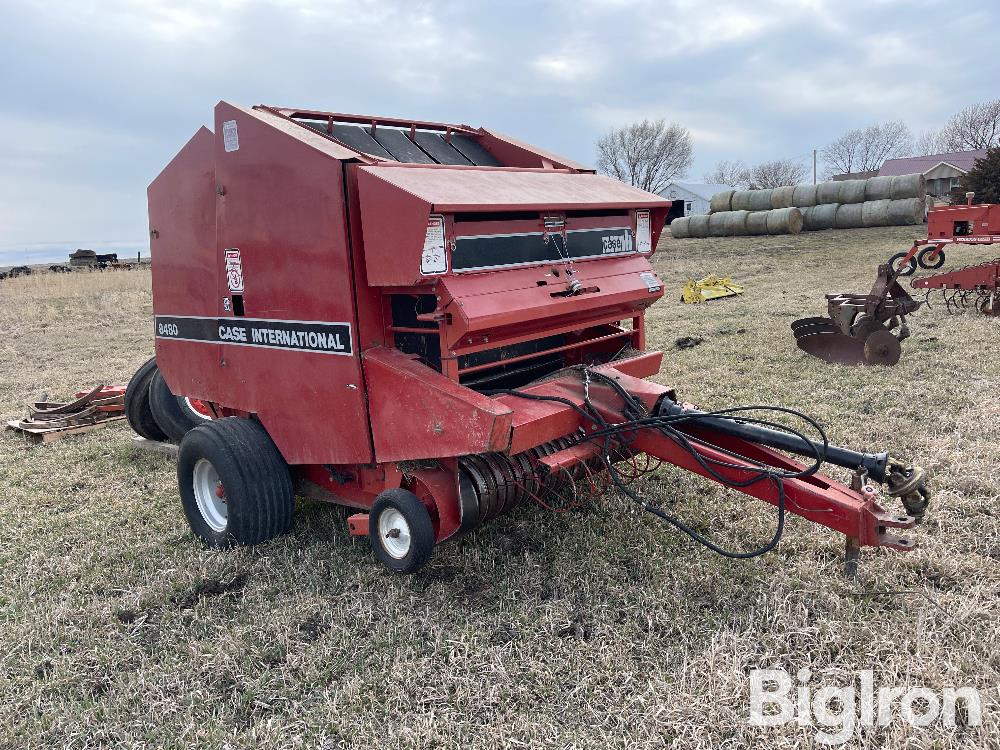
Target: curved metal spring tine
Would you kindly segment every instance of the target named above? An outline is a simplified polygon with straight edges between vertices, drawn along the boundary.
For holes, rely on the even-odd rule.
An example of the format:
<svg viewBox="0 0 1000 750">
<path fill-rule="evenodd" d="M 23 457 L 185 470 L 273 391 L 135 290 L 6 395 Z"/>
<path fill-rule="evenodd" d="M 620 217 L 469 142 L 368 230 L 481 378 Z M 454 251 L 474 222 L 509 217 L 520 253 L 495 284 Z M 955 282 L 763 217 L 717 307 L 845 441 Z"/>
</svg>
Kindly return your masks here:
<svg viewBox="0 0 1000 750">
<path fill-rule="evenodd" d="M 930 301 L 932 292 L 936 290 L 928 289 L 925 293 L 925 298 L 924 302 L 927 309 L 931 309 L 931 303 Z"/>
</svg>

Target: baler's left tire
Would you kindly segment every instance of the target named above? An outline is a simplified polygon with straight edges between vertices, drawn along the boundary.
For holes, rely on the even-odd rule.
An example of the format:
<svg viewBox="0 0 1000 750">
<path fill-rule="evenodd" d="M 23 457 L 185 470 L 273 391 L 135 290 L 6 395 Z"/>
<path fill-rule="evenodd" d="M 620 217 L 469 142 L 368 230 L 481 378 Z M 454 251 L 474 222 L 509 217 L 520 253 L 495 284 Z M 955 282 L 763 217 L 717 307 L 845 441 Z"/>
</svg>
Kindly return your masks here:
<svg viewBox="0 0 1000 750">
<path fill-rule="evenodd" d="M 417 496 L 405 489 L 395 488 L 382 492 L 376 499 L 369 514 L 369 535 L 374 555 L 391 571 L 403 573 L 414 573 L 424 566 L 430 558 L 435 542 L 435 534 L 430 514 Z"/>
<path fill-rule="evenodd" d="M 186 403 L 170 391 L 161 373 L 157 371 L 150 381 L 149 390 L 150 405 L 154 419 L 164 433 L 175 443 L 180 443 L 184 436 L 193 428 L 205 421 L 199 417 L 192 410 L 186 407 Z"/>
<path fill-rule="evenodd" d="M 177 467 L 178 481 L 183 509 L 194 533 L 211 547 L 220 548 L 263 543 L 288 531 L 293 524 L 294 494 L 289 468 L 274 443 L 260 424 L 248 419 L 230 417 L 203 423 L 186 434 L 180 444 Z"/>
<path fill-rule="evenodd" d="M 155 357 L 146 361 L 135 373 L 128 384 L 124 397 L 124 406 L 127 421 L 134 431 L 142 437 L 154 441 L 164 441 L 169 437 L 159 426 L 153 415 L 150 400 L 150 383 L 152 379 L 158 372 Z"/>
</svg>

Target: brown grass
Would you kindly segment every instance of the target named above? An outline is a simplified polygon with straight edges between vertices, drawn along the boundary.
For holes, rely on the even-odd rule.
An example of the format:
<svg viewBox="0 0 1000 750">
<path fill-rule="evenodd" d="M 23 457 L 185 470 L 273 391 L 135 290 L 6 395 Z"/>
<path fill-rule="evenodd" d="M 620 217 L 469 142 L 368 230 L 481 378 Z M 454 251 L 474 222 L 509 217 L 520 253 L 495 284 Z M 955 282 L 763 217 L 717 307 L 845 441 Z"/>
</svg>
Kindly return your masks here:
<svg viewBox="0 0 1000 750">
<path fill-rule="evenodd" d="M 915 314 L 901 364 L 894 369 L 833 368 L 796 350 L 787 323 L 824 310 L 824 291 L 867 291 L 879 260 L 908 244 L 912 229 L 821 232 L 786 238 L 666 241 L 655 261 L 669 294 L 650 314 L 650 344 L 668 351 L 660 380 L 708 408 L 746 402 L 785 404 L 819 416 L 835 441 L 863 449 L 891 449 L 931 470 L 936 494 L 928 522 L 916 532 L 921 548 L 907 555 L 866 549 L 857 581 L 842 578 L 842 539 L 795 518 L 777 552 L 749 563 L 722 560 L 612 497 L 594 509 L 561 517 L 526 507 L 437 552 L 427 569 L 413 578 L 390 577 L 373 561 L 365 542 L 348 537 L 343 509 L 302 502 L 293 534 L 257 548 L 224 553 L 207 551 L 193 539 L 180 512 L 171 459 L 134 452 L 127 428 L 119 427 L 47 446 L 30 447 L 5 431 L 0 451 L 0 747 L 464 748 L 553 747 L 801 747 L 815 744 L 811 728 L 753 729 L 748 724 L 748 670 L 758 667 L 812 668 L 813 686 L 847 684 L 855 670 L 874 669 L 876 685 L 976 686 L 986 703 L 983 728 L 910 728 L 901 722 L 854 737 L 854 747 L 998 747 L 1000 561 L 1000 339 L 997 321 L 933 309 Z M 151 353 L 149 275 L 142 273 L 43 275 L 0 283 L 0 414 L 11 419 L 40 391 L 58 397 L 97 382 L 123 382 Z M 765 539 L 773 525 L 773 508 L 666 468 L 645 483 L 644 491 L 728 544 Z M 700 306 L 678 304 L 682 282 L 709 272 L 731 273 L 748 287 L 745 296 Z M 704 337 L 705 343 L 682 352 L 672 345 L 681 336 Z"/>
</svg>

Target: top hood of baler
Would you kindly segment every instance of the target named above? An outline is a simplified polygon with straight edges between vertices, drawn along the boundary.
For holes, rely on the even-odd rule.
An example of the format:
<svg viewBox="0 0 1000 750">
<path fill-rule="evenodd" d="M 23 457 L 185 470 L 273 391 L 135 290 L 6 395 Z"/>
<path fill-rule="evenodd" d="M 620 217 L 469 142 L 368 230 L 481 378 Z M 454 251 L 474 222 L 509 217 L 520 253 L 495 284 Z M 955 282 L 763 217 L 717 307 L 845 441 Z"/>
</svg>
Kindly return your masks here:
<svg viewBox="0 0 1000 750">
<path fill-rule="evenodd" d="M 593 174 L 549 169 L 453 167 L 415 167 L 381 164 L 358 168 L 358 189 L 364 239 L 366 265 L 369 283 L 376 285 L 407 286 L 427 281 L 420 273 L 420 262 L 429 220 L 432 214 L 587 211 L 649 209 L 661 222 L 671 202 L 608 177 Z"/>
</svg>

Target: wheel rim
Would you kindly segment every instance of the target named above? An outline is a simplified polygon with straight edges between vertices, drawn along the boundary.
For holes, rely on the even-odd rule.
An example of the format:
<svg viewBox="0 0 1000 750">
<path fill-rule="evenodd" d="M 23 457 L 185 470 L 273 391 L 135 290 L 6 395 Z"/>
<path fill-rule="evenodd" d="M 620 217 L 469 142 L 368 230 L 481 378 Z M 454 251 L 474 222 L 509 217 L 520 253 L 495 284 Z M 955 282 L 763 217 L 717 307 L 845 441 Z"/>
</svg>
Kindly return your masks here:
<svg viewBox="0 0 1000 750">
<path fill-rule="evenodd" d="M 183 399 L 193 415 L 198 418 L 208 421 L 212 420 L 213 416 L 211 411 L 204 401 L 187 397 Z"/>
<path fill-rule="evenodd" d="M 202 458 L 196 462 L 193 472 L 193 488 L 197 506 L 202 517 L 210 528 L 217 533 L 225 530 L 228 522 L 228 507 L 224 488 L 220 478 L 213 465 L 206 459 Z"/>
<path fill-rule="evenodd" d="M 394 508 L 388 508 L 380 514 L 378 521 L 378 529 L 380 542 L 387 553 L 395 559 L 401 559 L 407 555 L 411 546 L 411 537 L 410 528 L 403 514 Z"/>
</svg>

